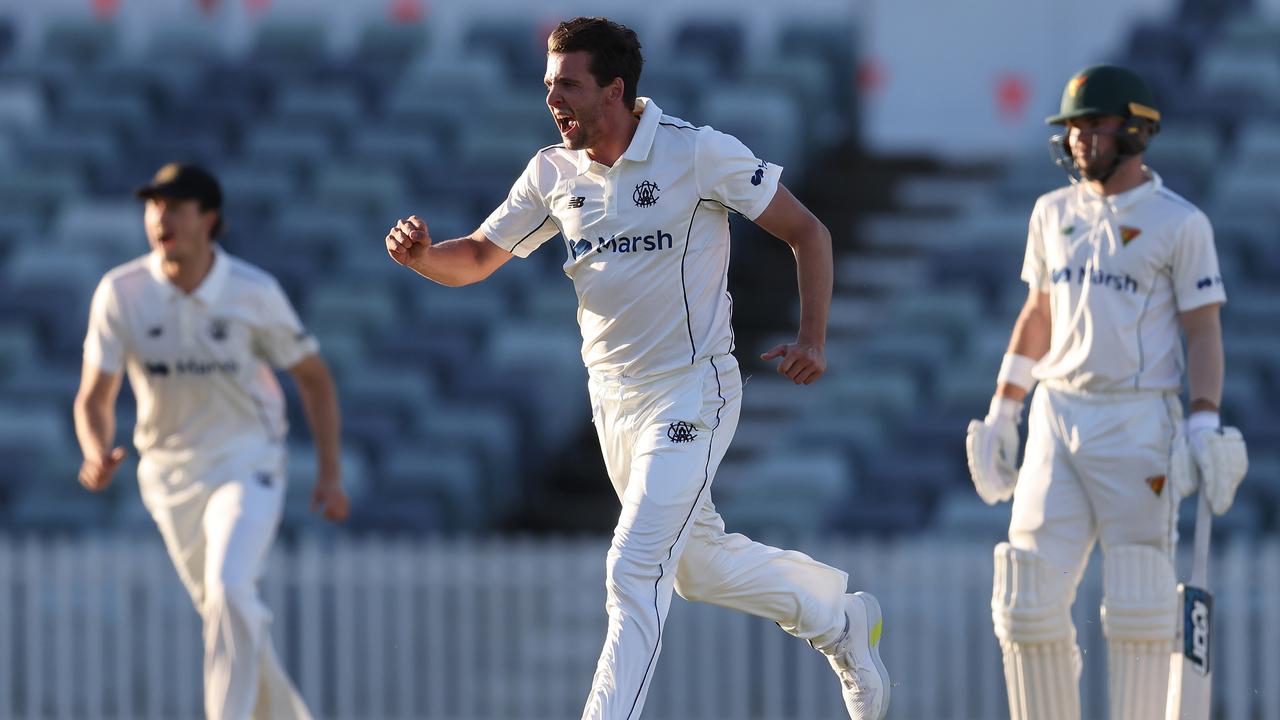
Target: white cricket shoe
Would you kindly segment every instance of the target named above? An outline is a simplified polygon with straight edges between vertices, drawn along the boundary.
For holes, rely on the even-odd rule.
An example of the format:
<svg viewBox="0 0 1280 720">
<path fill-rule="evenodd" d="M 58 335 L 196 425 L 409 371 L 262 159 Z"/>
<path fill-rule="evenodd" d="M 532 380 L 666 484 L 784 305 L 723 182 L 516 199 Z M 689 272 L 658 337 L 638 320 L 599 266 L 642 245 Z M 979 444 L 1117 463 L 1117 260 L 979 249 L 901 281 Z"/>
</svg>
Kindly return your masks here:
<svg viewBox="0 0 1280 720">
<path fill-rule="evenodd" d="M 845 596 L 846 631 L 840 640 L 824 651 L 833 669 L 839 678 L 846 707 L 852 720 L 883 720 L 887 714 L 890 698 L 890 679 L 878 652 L 883 626 L 881 609 L 876 599 L 868 593 L 858 592 Z"/>
</svg>

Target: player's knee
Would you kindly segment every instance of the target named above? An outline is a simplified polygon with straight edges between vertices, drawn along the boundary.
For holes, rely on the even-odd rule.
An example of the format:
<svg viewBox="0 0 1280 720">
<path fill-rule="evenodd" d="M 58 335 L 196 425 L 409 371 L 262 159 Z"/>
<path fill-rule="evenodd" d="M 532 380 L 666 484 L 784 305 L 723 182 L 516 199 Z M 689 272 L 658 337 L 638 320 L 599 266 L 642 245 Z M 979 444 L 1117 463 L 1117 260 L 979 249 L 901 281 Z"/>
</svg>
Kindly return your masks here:
<svg viewBox="0 0 1280 720">
<path fill-rule="evenodd" d="M 203 601 L 205 607 L 210 609 L 229 608 L 238 611 L 242 614 L 252 611 L 258 604 L 257 592 L 254 581 L 239 577 L 232 573 L 219 573 L 206 584 Z"/>
<path fill-rule="evenodd" d="M 1131 641 L 1159 641 L 1171 639 L 1176 635 L 1177 611 L 1176 574 L 1169 554 L 1150 546 L 1140 545 L 1124 545 L 1111 548 L 1104 554 L 1104 597 L 1102 605 L 1102 620 L 1104 633 L 1109 639 Z"/>
<path fill-rule="evenodd" d="M 1072 641 L 1075 635 L 1070 616 L 1070 609 L 1075 590 L 1075 573 L 1052 565 L 1036 552 L 1014 548 L 1007 543 L 1000 543 L 994 550 L 995 569 L 992 602 L 992 614 L 995 633 L 1002 643 L 1044 643 L 1064 640 Z"/>
<path fill-rule="evenodd" d="M 610 550 L 606 560 L 606 589 L 611 596 L 619 598 L 636 597 L 651 590 L 661 575 L 662 568 L 658 562 L 637 557 L 632 553 L 626 551 Z"/>
</svg>

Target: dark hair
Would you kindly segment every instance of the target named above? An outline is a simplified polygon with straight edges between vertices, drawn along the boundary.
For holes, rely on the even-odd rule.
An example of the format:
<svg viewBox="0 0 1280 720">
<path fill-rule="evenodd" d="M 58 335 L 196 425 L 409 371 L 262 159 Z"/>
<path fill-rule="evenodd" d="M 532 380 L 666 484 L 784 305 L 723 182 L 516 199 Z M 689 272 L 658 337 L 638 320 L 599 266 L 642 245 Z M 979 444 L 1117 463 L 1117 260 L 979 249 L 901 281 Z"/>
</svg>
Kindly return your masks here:
<svg viewBox="0 0 1280 720">
<path fill-rule="evenodd" d="M 559 23 L 548 37 L 548 53 L 567 53 L 583 51 L 591 54 L 589 69 L 600 87 L 607 86 L 616 76 L 622 78 L 624 84 L 623 103 L 629 111 L 634 104 L 643 63 L 640 43 L 634 31 L 620 24 L 601 17 L 579 17 Z"/>
</svg>

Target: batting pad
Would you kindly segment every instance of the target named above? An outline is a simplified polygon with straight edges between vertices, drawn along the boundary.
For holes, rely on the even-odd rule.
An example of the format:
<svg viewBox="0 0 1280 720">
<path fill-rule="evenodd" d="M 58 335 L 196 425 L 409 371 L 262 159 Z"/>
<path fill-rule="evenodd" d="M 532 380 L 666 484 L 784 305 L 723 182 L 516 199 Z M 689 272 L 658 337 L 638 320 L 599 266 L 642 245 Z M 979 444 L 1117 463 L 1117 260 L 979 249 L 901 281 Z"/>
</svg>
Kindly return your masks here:
<svg viewBox="0 0 1280 720">
<path fill-rule="evenodd" d="M 1170 657 L 1175 641 L 1178 616 L 1176 580 L 1174 569 L 1168 554 L 1149 546 L 1128 545 L 1111 548 L 1104 556 L 1104 597 L 1102 611 L 1103 627 L 1108 643 L 1110 717 L 1130 720 L 1164 720 Z"/>
<path fill-rule="evenodd" d="M 995 572 L 992 603 L 993 623 L 1002 649 L 1011 720 L 1080 720 L 1079 681 L 1081 661 L 1070 616 L 1070 607 L 1075 591 L 1074 574 L 1055 567 L 1033 552 L 1014 548 L 1006 542 L 995 547 Z"/>
</svg>

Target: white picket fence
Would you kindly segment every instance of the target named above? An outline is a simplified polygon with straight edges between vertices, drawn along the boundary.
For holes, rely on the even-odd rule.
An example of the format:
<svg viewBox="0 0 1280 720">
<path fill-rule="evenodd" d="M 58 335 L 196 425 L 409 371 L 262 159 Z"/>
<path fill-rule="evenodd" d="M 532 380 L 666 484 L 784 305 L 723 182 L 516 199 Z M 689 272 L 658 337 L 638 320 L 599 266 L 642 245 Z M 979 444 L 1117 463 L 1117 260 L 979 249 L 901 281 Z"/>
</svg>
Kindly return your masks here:
<svg viewBox="0 0 1280 720">
<path fill-rule="evenodd" d="M 275 613 L 276 647 L 317 717 L 477 720 L 564 719 L 579 717 L 603 634 L 603 540 L 402 541 L 337 539 L 276 547 L 262 590 Z M 89 536 L 71 541 L 0 537 L 0 718 L 197 718 L 201 709 L 199 622 L 157 539 Z M 989 624 L 990 544 L 934 538 L 901 543 L 802 542 L 803 550 L 850 571 L 853 586 L 876 592 L 887 612 L 883 654 L 895 681 L 891 717 L 903 720 L 988 720 L 1007 717 L 999 655 Z M 844 717 L 836 682 L 822 658 L 766 621 L 676 599 L 645 716 L 646 720 L 809 720 Z M 1214 649 L 1216 717 L 1234 720 L 1280 717 L 1280 541 L 1232 543 L 1218 550 L 1214 566 L 1218 642 Z M 1097 562 L 1081 587 L 1076 614 L 1087 669 L 1082 683 L 1087 717 L 1105 717 L 1105 654 L 1097 608 L 1100 592 Z"/>
</svg>

